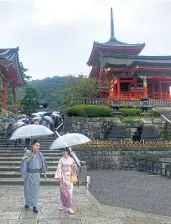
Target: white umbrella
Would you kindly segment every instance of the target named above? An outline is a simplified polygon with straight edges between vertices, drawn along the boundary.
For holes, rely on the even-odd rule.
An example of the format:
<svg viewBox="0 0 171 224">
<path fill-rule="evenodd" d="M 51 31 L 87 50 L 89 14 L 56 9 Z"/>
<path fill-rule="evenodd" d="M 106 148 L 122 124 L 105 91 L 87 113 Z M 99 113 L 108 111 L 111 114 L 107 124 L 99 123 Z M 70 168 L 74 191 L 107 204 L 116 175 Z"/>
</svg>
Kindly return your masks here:
<svg viewBox="0 0 171 224">
<path fill-rule="evenodd" d="M 20 121 L 16 122 L 13 126 L 14 129 L 16 129 L 20 127 L 25 124 L 23 121 Z"/>
<path fill-rule="evenodd" d="M 49 116 L 43 116 L 43 118 L 51 123 L 53 123 L 53 119 Z"/>
<path fill-rule="evenodd" d="M 83 134 L 75 133 L 70 133 L 66 134 L 57 138 L 52 144 L 50 147 L 50 149 L 58 149 L 72 146 L 80 144 L 83 144 L 88 142 L 91 141 L 91 140 L 84 135 Z"/>
<path fill-rule="evenodd" d="M 39 115 L 43 115 L 47 113 L 48 112 L 43 111 L 42 112 L 38 112 Z"/>
<path fill-rule="evenodd" d="M 52 116 L 55 116 L 60 117 L 60 112 L 58 112 L 54 111 L 52 114 Z"/>
<path fill-rule="evenodd" d="M 18 118 L 24 118 L 28 117 L 24 114 L 21 114 L 16 117 Z"/>
<path fill-rule="evenodd" d="M 38 113 L 33 113 L 32 116 L 40 117 L 42 116 Z"/>
<path fill-rule="evenodd" d="M 42 119 L 42 117 L 38 116 L 36 116 L 31 119 L 33 120 L 38 120 L 38 121 Z"/>
<path fill-rule="evenodd" d="M 42 136 L 45 136 L 54 134 L 50 129 L 42 125 L 25 125 L 27 126 L 23 126 L 17 129 L 12 135 L 10 139 L 11 140 L 26 138 Z"/>
</svg>

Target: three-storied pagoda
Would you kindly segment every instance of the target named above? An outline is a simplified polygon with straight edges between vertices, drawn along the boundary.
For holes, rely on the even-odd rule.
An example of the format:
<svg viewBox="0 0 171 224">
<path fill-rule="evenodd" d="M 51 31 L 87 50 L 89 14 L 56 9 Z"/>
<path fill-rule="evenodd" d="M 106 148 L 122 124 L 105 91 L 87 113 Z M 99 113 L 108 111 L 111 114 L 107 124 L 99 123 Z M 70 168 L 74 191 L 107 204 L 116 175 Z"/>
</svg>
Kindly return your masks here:
<svg viewBox="0 0 171 224">
<path fill-rule="evenodd" d="M 115 99 L 115 98 L 120 99 L 139 99 L 146 96 L 152 99 L 171 99 L 170 93 L 171 79 L 171 56 L 143 56 L 139 55 L 145 46 L 145 43 L 141 44 L 129 44 L 118 41 L 115 37 L 114 28 L 113 12 L 111 8 L 111 36 L 109 41 L 105 43 L 94 42 L 92 51 L 89 59 L 87 64 L 93 67 L 88 78 L 96 78 L 99 80 L 101 88 L 99 90 L 99 96 L 101 97 Z"/>
<path fill-rule="evenodd" d="M 7 87 L 20 87 L 24 85 L 24 81 L 23 76 L 24 71 L 25 71 L 21 62 L 19 62 L 19 58 L 18 54 L 19 48 L 12 48 L 8 49 L 0 49 L 0 76 L 2 88 L 2 106 L 5 110 L 7 106 Z"/>
</svg>

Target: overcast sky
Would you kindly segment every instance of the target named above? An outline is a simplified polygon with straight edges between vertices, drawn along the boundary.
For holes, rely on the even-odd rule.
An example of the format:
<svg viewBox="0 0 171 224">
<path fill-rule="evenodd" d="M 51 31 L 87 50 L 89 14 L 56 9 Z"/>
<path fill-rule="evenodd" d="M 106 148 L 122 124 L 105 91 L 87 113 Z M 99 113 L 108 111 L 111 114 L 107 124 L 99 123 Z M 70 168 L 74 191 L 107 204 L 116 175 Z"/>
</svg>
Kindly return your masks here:
<svg viewBox="0 0 171 224">
<path fill-rule="evenodd" d="M 19 56 L 25 67 L 29 69 L 29 74 L 35 79 L 39 79 L 47 77 L 62 76 L 70 74 L 77 75 L 81 73 L 84 75 L 89 75 L 90 67 L 86 65 L 92 49 L 93 41 L 104 42 L 108 41 L 110 37 L 110 8 L 113 6 L 115 26 L 115 35 L 118 40 L 129 43 L 147 43 L 141 55 L 171 55 L 171 0 L 8 0 L 0 1 L 0 48 L 20 47 Z"/>
</svg>

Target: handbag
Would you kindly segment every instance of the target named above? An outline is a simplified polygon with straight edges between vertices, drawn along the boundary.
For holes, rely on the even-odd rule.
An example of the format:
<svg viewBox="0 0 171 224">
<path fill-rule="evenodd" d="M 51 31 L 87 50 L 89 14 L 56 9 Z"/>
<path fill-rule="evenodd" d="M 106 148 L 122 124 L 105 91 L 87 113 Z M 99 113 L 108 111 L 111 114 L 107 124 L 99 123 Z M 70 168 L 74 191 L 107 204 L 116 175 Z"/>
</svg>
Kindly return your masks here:
<svg viewBox="0 0 171 224">
<path fill-rule="evenodd" d="M 73 183 L 77 183 L 78 181 L 78 180 L 77 176 L 72 175 L 71 178 L 71 182 Z"/>
</svg>

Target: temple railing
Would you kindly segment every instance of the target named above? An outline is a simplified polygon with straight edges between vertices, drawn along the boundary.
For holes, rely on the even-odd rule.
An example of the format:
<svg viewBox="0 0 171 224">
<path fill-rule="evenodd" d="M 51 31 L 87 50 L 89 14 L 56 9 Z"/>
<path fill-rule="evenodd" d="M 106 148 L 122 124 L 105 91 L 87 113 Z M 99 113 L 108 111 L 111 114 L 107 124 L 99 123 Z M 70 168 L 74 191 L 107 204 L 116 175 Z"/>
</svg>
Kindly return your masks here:
<svg viewBox="0 0 171 224">
<path fill-rule="evenodd" d="M 139 160 L 138 166 L 138 170 L 141 171 L 143 171 L 148 172 L 152 174 L 156 174 L 164 176 L 171 178 L 171 163 L 169 162 L 164 161 L 166 159 L 163 159 L 163 161 L 156 160 L 157 161 L 153 160 L 141 159 L 143 160 Z"/>
<path fill-rule="evenodd" d="M 76 99 L 72 99 L 71 103 L 72 105 L 79 104 L 99 105 L 106 105 L 111 104 L 113 103 L 113 99 L 107 98 L 82 98 L 78 99 L 78 98 Z M 170 107 L 171 105 L 171 100 L 163 99 L 149 99 L 149 105 L 155 107 Z M 135 106 L 141 106 L 140 99 L 118 99 L 120 103 L 120 104 L 124 105 Z"/>
<path fill-rule="evenodd" d="M 139 142 L 140 141 L 135 142 L 131 140 L 122 140 L 118 141 L 106 140 L 93 140 L 85 144 L 77 146 L 74 147 L 74 149 L 88 148 L 92 149 L 93 148 L 105 149 L 128 150 L 133 149 L 138 151 L 139 150 L 150 150 L 150 149 L 155 151 L 160 149 L 163 150 L 169 150 L 170 152 L 171 147 L 171 143 L 170 141 L 154 140 L 156 139 L 147 141 L 143 140 Z"/>
</svg>

